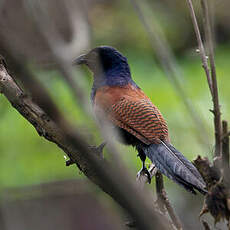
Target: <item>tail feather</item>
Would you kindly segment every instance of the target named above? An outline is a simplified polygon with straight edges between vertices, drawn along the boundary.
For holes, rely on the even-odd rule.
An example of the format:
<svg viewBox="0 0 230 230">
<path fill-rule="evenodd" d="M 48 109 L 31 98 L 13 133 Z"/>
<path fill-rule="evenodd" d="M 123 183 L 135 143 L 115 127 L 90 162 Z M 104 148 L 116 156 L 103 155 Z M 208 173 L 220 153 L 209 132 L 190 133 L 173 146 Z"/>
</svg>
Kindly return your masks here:
<svg viewBox="0 0 230 230">
<path fill-rule="evenodd" d="M 159 144 L 152 144 L 148 146 L 143 149 L 146 155 L 155 165 L 160 171 L 168 177 L 184 187 L 187 190 L 195 194 L 196 194 L 195 189 L 204 194 L 207 192 L 205 183 L 203 179 L 198 171 L 194 165 L 189 161 L 177 150 L 169 143 L 162 142 Z"/>
</svg>

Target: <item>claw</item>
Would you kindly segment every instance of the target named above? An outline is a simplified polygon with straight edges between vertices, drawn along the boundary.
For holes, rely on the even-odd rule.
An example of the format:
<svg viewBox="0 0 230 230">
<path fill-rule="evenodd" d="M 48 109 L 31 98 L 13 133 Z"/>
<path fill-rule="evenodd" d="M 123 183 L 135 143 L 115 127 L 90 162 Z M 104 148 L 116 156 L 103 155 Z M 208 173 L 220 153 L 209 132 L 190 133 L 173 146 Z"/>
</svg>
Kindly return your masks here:
<svg viewBox="0 0 230 230">
<path fill-rule="evenodd" d="M 151 176 L 147 168 L 146 167 L 142 167 L 142 168 L 137 174 L 138 179 L 141 175 L 143 175 L 147 176 L 149 185 L 151 182 Z"/>
</svg>

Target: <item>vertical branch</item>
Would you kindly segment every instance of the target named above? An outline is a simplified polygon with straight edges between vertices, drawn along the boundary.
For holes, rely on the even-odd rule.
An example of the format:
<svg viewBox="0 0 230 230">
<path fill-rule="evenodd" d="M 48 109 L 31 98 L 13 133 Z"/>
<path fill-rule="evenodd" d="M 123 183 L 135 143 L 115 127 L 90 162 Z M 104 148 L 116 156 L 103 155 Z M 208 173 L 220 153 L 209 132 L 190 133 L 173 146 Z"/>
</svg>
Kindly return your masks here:
<svg viewBox="0 0 230 230">
<path fill-rule="evenodd" d="M 202 62 L 202 65 L 205 71 L 209 88 L 211 93 L 212 96 L 213 94 L 213 88 L 208 65 L 207 58 L 204 47 L 201 37 L 201 36 L 198 24 L 195 13 L 192 2 L 192 0 L 187 0 L 187 1 L 189 8 L 193 25 L 197 40 L 201 58 Z"/>
<path fill-rule="evenodd" d="M 204 17 L 205 39 L 207 43 L 208 54 L 209 58 L 211 72 L 211 76 L 213 93 L 213 98 L 212 96 L 213 102 L 214 123 L 215 131 L 215 156 L 219 156 L 221 153 L 221 136 L 222 132 L 221 127 L 221 116 L 219 103 L 218 92 L 217 81 L 215 64 L 214 51 L 213 36 L 210 18 L 209 7 L 207 0 L 201 0 L 201 3 L 204 16 Z"/>
<path fill-rule="evenodd" d="M 215 64 L 214 57 L 213 38 L 212 37 L 211 26 L 209 14 L 208 5 L 206 0 L 201 0 L 204 17 L 205 36 L 207 42 L 210 59 L 211 75 L 210 74 L 207 58 L 201 36 L 198 24 L 194 10 L 192 2 L 192 0 L 187 0 L 195 32 L 198 44 L 203 67 L 205 71 L 208 83 L 212 98 L 213 104 L 213 109 L 212 111 L 214 115 L 215 138 L 215 156 L 220 156 L 221 152 L 221 132 L 222 134 L 221 125 L 221 120 L 220 116 L 221 116 L 219 105 L 218 92 L 216 76 Z"/>
<path fill-rule="evenodd" d="M 161 212 L 165 212 L 164 208 L 163 199 L 163 195 L 164 185 L 163 178 L 162 174 L 158 171 L 156 174 L 156 188 L 157 198 L 157 202 L 158 206 L 161 211 Z"/>
<path fill-rule="evenodd" d="M 228 175 L 227 174 L 229 167 L 229 142 L 228 129 L 228 125 L 227 121 L 223 120 L 222 123 L 223 130 L 223 134 L 224 138 L 222 140 L 222 159 L 223 165 L 224 175 Z"/>
</svg>

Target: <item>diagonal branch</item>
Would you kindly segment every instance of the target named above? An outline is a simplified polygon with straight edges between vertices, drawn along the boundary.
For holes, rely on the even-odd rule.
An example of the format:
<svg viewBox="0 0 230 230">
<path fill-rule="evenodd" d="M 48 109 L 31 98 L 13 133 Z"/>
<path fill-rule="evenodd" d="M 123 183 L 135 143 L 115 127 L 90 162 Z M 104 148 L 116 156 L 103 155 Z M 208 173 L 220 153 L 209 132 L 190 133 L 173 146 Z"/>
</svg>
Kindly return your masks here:
<svg viewBox="0 0 230 230">
<path fill-rule="evenodd" d="M 3 62 L 0 62 L 0 85 L 1 91 L 11 103 L 13 107 L 33 125 L 39 134 L 48 140 L 57 144 L 79 167 L 89 179 L 107 193 L 125 209 L 135 220 L 139 229 L 150 229 L 154 226 L 159 226 L 160 229 L 168 229 L 167 220 L 161 221 L 161 217 L 155 212 L 150 203 L 148 197 L 148 193 L 143 196 L 129 178 L 127 173 L 119 167 L 119 171 L 112 165 L 100 158 L 91 149 L 87 147 L 88 145 L 82 136 L 79 136 L 77 132 L 71 128 L 59 112 L 57 119 L 49 108 L 50 98 L 43 98 L 38 102 L 42 105 L 44 101 L 42 100 L 46 99 L 47 107 L 44 107 L 47 111 L 43 109 L 32 101 L 30 97 L 26 96 L 24 92 L 20 89 L 8 73 Z M 32 79 L 33 79 L 23 67 L 19 65 L 21 70 L 20 74 L 25 73 Z M 10 62 L 16 64 L 17 62 L 12 58 Z M 32 90 L 28 86 L 27 90 Z M 31 95 L 35 92 L 30 91 Z"/>
<path fill-rule="evenodd" d="M 227 121 L 223 120 L 222 122 L 223 132 L 223 136 L 225 136 L 222 140 L 222 163 L 224 179 L 228 178 L 229 170 L 229 153 L 230 155 L 229 150 L 229 136 L 225 134 L 228 134 L 229 133 L 228 130 L 228 125 Z"/>
<path fill-rule="evenodd" d="M 169 200 L 166 192 L 164 186 L 163 175 L 159 172 L 157 172 L 156 177 L 156 184 L 157 198 L 157 202 L 159 207 L 162 212 L 164 212 L 164 207 L 165 207 L 172 221 L 176 228 L 176 229 L 180 230 L 184 229 L 182 228 L 182 224 L 179 218 L 175 212 Z"/>
</svg>

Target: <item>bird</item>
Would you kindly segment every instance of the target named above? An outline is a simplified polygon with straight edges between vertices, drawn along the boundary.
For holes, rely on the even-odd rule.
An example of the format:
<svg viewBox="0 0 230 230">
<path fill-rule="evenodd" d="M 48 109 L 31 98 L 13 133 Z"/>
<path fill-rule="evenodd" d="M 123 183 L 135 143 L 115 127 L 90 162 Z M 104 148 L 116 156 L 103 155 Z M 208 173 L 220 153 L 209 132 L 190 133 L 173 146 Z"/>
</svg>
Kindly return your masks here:
<svg viewBox="0 0 230 230">
<path fill-rule="evenodd" d="M 148 177 L 149 181 L 151 181 L 150 175 L 145 165 L 146 156 L 148 157 L 160 172 L 175 182 L 194 194 L 196 194 L 196 190 L 203 194 L 206 194 L 206 184 L 195 166 L 180 153 L 170 142 L 169 133 L 167 124 L 158 108 L 150 100 L 132 78 L 130 68 L 126 57 L 121 54 L 117 49 L 109 46 L 99 46 L 73 60 L 73 65 L 86 65 L 93 74 L 93 83 L 91 93 L 91 100 L 94 113 L 100 124 L 100 119 L 106 119 L 118 133 L 119 140 L 124 144 L 133 146 L 137 151 L 142 163 L 142 168 L 140 172 L 145 173 Z M 103 111 L 103 118 L 100 116 Z"/>
</svg>

